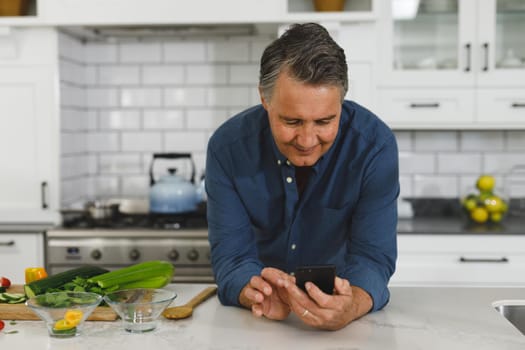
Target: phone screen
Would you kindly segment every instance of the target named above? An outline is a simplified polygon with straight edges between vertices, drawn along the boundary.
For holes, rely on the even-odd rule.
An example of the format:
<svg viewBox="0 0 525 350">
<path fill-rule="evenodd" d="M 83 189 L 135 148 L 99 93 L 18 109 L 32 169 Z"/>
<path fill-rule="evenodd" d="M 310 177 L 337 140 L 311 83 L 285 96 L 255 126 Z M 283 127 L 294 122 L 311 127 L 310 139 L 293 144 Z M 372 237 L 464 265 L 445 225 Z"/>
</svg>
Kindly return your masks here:
<svg viewBox="0 0 525 350">
<path fill-rule="evenodd" d="M 335 265 L 322 265 L 318 266 L 305 266 L 297 268 L 295 274 L 296 281 L 296 285 L 304 291 L 306 292 L 305 283 L 309 281 L 313 283 L 325 293 L 330 295 L 333 294 L 335 275 L 336 277 L 336 270 Z"/>
</svg>

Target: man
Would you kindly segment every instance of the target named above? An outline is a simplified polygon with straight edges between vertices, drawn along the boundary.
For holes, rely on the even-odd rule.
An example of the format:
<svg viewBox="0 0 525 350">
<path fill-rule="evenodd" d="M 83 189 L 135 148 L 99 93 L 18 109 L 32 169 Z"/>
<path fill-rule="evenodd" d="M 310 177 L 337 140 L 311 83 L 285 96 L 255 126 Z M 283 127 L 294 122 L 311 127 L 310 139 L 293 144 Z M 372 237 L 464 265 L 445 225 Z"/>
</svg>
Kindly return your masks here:
<svg viewBox="0 0 525 350">
<path fill-rule="evenodd" d="M 344 100 L 348 86 L 346 55 L 322 26 L 311 23 L 291 26 L 289 30 L 267 47 L 261 58 L 259 90 L 262 104 L 240 113 L 223 124 L 210 139 L 207 156 L 206 177 L 209 235 L 212 251 L 212 262 L 222 304 L 249 307 L 254 315 L 282 321 L 293 311 L 304 323 L 318 328 L 336 330 L 367 313 L 384 307 L 390 297 L 387 284 L 395 269 L 398 183 L 398 153 L 394 135 L 376 116 L 356 103 Z M 298 266 L 332 264 L 338 269 L 333 295 L 324 293 L 312 283 L 306 283 L 306 293 L 297 287 L 292 274 Z"/>
</svg>

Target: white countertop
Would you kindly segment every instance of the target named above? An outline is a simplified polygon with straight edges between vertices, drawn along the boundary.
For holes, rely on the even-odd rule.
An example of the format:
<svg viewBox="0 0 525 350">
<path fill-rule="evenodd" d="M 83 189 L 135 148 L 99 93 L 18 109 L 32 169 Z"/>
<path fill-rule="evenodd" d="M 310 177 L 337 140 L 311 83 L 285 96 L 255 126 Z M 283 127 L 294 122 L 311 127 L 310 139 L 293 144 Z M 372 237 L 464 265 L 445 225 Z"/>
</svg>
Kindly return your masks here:
<svg viewBox="0 0 525 350">
<path fill-rule="evenodd" d="M 370 314 L 352 323 L 342 330 L 334 332 L 316 330 L 304 325 L 292 315 L 285 321 L 279 322 L 256 318 L 247 310 L 222 306 L 216 296 L 195 309 L 192 318 L 175 321 L 162 319 L 155 331 L 143 334 L 129 334 L 122 329 L 120 322 L 87 322 L 82 335 L 71 339 L 55 339 L 48 336 L 44 323 L 40 321 L 17 321 L 16 325 L 10 325 L 7 319 L 6 327 L 0 334 L 0 344 L 4 349 L 101 350 L 124 349 L 128 350 L 197 349 L 358 349 L 366 350 L 428 349 L 525 349 L 525 337 L 504 318 L 492 308 L 492 301 L 504 299 L 525 299 L 525 289 L 511 288 L 460 288 L 392 287 L 391 301 L 384 310 Z M 178 296 L 174 304 L 184 303 L 206 286 L 174 284 L 168 287 L 177 291 Z M 11 330 L 18 330 L 17 334 L 5 334 Z"/>
</svg>

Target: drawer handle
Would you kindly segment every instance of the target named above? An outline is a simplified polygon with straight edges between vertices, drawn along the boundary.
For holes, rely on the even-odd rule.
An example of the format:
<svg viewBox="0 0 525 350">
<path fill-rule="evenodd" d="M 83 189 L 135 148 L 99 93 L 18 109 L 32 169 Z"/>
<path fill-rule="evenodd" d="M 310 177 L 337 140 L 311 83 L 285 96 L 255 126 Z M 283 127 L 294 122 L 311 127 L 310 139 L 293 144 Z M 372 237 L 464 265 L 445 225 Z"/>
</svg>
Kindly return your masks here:
<svg viewBox="0 0 525 350">
<path fill-rule="evenodd" d="M 513 108 L 525 108 L 525 103 L 512 103 L 511 106 Z"/>
<path fill-rule="evenodd" d="M 509 259 L 505 257 L 497 258 L 470 258 L 460 257 L 459 261 L 463 263 L 477 263 L 481 262 L 494 263 L 505 263 L 509 262 Z"/>
<path fill-rule="evenodd" d="M 12 241 L 0 242 L 0 246 L 13 246 L 15 245 L 15 241 L 11 240 Z"/>
<path fill-rule="evenodd" d="M 465 46 L 466 51 L 467 55 L 467 64 L 465 68 L 464 67 L 465 72 L 469 72 L 471 69 L 471 44 L 469 43 L 468 42 Z"/>
<path fill-rule="evenodd" d="M 482 45 L 484 53 L 484 65 L 482 69 L 485 72 L 489 70 L 489 45 L 487 42 Z"/>
<path fill-rule="evenodd" d="M 412 103 L 410 104 L 410 108 L 439 108 L 440 104 L 436 102 L 437 103 Z"/>
</svg>

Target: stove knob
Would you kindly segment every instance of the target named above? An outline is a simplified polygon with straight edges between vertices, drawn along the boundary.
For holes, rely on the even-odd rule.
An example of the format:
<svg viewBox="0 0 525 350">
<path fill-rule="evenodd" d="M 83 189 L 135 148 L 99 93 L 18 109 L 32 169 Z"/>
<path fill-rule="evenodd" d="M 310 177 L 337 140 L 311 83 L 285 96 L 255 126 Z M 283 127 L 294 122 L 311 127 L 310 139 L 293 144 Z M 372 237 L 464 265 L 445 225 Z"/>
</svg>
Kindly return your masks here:
<svg viewBox="0 0 525 350">
<path fill-rule="evenodd" d="M 175 249 L 172 249 L 168 254 L 168 258 L 171 260 L 175 261 L 178 260 L 179 256 L 179 252 Z"/>
<path fill-rule="evenodd" d="M 140 252 L 136 249 L 132 249 L 129 254 L 129 258 L 133 261 L 135 261 L 139 259 L 140 257 Z"/>
<path fill-rule="evenodd" d="M 190 261 L 195 261 L 199 258 L 199 254 L 197 250 L 193 249 L 188 252 L 187 257 Z"/>
<path fill-rule="evenodd" d="M 102 255 L 101 251 L 97 249 L 96 249 L 91 252 L 91 256 L 94 260 L 98 260 L 101 259 Z"/>
</svg>

